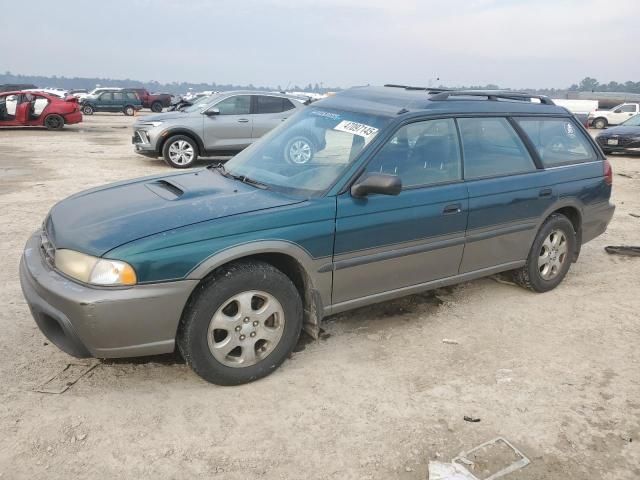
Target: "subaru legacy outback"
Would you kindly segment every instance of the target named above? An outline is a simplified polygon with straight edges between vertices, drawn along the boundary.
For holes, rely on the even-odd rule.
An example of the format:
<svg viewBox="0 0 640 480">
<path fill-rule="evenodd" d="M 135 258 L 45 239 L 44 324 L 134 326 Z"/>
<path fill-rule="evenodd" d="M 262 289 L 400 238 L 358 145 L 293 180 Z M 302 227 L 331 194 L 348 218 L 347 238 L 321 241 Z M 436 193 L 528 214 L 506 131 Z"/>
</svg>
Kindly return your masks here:
<svg viewBox="0 0 640 480">
<path fill-rule="evenodd" d="M 582 245 L 604 232 L 613 214 L 611 167 L 598 146 L 574 117 L 549 99 L 513 93 L 460 91 L 434 93 L 393 87 L 353 88 L 303 109 L 224 165 L 125 181 L 78 193 L 53 206 L 40 228 L 27 242 L 20 268 L 21 285 L 33 316 L 44 335 L 65 352 L 80 357 L 128 357 L 172 352 L 176 347 L 195 372 L 210 382 L 224 385 L 241 384 L 269 375 L 290 355 L 303 329 L 316 336 L 322 317 L 373 303 L 502 272 L 511 271 L 516 282 L 537 293 L 555 289 L 578 258 Z M 317 138 L 313 157 L 303 163 L 288 162 L 286 150 L 292 138 Z"/>
</svg>

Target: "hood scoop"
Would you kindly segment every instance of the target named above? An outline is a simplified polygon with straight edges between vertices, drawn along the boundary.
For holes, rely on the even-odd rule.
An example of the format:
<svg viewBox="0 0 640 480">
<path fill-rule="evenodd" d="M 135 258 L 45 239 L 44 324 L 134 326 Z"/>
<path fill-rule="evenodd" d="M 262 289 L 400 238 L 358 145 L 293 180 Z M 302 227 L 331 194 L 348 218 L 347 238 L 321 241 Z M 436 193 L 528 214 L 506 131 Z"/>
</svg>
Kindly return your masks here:
<svg viewBox="0 0 640 480">
<path fill-rule="evenodd" d="M 178 199 L 185 193 L 183 187 L 176 183 L 165 179 L 162 179 L 157 181 L 145 184 L 145 186 L 154 193 L 164 199 L 169 201 Z"/>
</svg>

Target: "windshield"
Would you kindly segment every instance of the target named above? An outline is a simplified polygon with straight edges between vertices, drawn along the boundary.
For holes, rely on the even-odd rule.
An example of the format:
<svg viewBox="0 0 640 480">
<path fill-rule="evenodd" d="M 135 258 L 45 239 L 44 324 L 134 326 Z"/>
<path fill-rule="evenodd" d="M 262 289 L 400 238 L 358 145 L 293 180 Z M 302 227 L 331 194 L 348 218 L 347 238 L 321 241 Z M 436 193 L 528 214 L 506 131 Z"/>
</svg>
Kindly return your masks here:
<svg viewBox="0 0 640 480">
<path fill-rule="evenodd" d="M 629 126 L 640 126 L 640 115 L 635 115 L 624 122 L 620 125 Z"/>
<path fill-rule="evenodd" d="M 390 120 L 386 117 L 327 109 L 308 107 L 295 115 L 263 138 L 227 162 L 225 168 L 230 174 L 239 178 L 246 178 L 274 190 L 307 197 L 320 195 L 335 182 L 350 165 L 361 151 L 374 139 L 382 127 Z"/>
<path fill-rule="evenodd" d="M 195 99 L 191 105 L 183 109 L 184 112 L 200 112 L 206 109 L 213 101 L 213 100 L 217 99 L 220 95 L 212 95 L 208 96 L 203 96 Z"/>
</svg>

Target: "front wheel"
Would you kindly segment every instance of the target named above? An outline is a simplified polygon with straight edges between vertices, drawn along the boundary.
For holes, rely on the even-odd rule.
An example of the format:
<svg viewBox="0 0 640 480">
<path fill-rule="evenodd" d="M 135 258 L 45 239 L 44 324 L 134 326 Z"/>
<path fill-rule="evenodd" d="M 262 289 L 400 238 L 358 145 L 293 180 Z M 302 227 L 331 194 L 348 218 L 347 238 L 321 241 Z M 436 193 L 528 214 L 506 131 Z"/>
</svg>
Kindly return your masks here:
<svg viewBox="0 0 640 480">
<path fill-rule="evenodd" d="M 553 214 L 544 222 L 537 235 L 530 250 L 525 266 L 514 272 L 514 281 L 524 287 L 539 293 L 551 290 L 560 284 L 568 272 L 576 250 L 576 234 L 570 220 L 562 214 Z"/>
<path fill-rule="evenodd" d="M 190 300 L 181 321 L 177 337 L 177 347 L 186 361 L 196 373 L 209 382 L 221 385 L 236 385 L 250 382 L 269 375 L 290 355 L 298 340 L 302 326 L 302 304 L 299 293 L 292 282 L 284 273 L 267 263 L 256 261 L 241 261 L 221 269 L 200 285 L 196 293 Z"/>
<path fill-rule="evenodd" d="M 52 130 L 61 130 L 64 126 L 64 121 L 63 117 L 57 114 L 49 114 L 44 120 L 44 125 L 47 129 Z"/>
<path fill-rule="evenodd" d="M 82 108 L 82 113 L 85 115 L 93 115 L 94 111 L 94 108 L 90 105 L 84 105 Z"/>
<path fill-rule="evenodd" d="M 197 151 L 197 147 L 193 139 L 183 135 L 178 135 L 170 138 L 165 142 L 162 150 L 163 158 L 168 165 L 174 168 L 188 168 L 195 162 L 198 156 Z"/>
</svg>

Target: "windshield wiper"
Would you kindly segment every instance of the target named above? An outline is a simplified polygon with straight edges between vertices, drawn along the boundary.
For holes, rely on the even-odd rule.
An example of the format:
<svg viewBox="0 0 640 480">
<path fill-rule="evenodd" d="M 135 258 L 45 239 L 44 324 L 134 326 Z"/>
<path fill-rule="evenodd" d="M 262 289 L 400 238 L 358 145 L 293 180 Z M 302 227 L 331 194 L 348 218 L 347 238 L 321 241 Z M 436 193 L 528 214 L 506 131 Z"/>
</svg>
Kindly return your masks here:
<svg viewBox="0 0 640 480">
<path fill-rule="evenodd" d="M 219 173 L 225 177 L 234 179 L 261 189 L 267 189 L 268 185 L 264 183 L 257 180 L 251 178 L 245 175 L 237 175 L 227 171 L 223 163 L 219 163 L 213 166 Z"/>
</svg>

